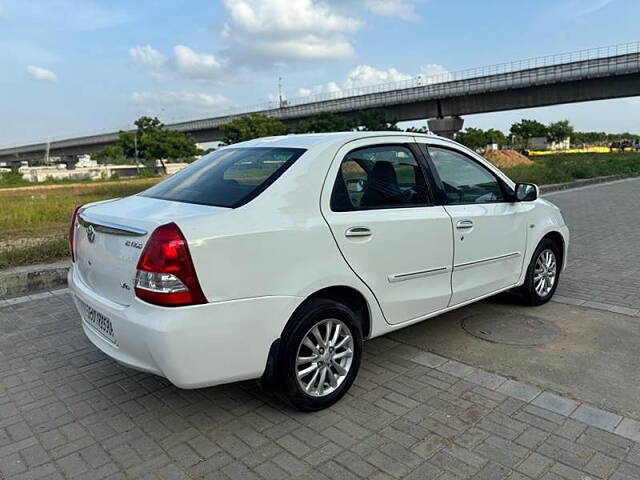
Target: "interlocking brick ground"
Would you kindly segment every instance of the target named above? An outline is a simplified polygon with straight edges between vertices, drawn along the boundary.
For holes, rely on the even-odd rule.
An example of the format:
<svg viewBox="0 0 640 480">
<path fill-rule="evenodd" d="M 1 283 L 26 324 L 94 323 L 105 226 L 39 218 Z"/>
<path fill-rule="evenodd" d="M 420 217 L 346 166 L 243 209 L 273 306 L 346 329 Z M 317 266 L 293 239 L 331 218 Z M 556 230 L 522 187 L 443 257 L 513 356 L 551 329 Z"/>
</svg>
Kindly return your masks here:
<svg viewBox="0 0 640 480">
<path fill-rule="evenodd" d="M 328 410 L 310 414 L 297 412 L 259 390 L 254 381 L 192 391 L 178 390 L 163 379 L 121 367 L 86 341 L 68 293 L 0 307 L 0 476 L 7 479 L 132 478 L 282 479 L 291 477 L 315 479 L 399 478 L 448 480 L 463 479 L 590 479 L 633 480 L 640 478 L 640 443 L 640 424 L 629 418 L 623 419 L 515 381 L 381 337 L 366 343 L 360 375 L 346 398 Z"/>
<path fill-rule="evenodd" d="M 562 277 L 556 293 L 560 295 L 584 301 L 583 305 L 611 310 L 621 314 L 640 314 L 640 237 L 638 233 L 638 226 L 640 199 L 640 178 L 613 183 L 549 194 L 545 198 L 559 206 L 570 229 L 571 237 L 568 268 Z"/>
</svg>

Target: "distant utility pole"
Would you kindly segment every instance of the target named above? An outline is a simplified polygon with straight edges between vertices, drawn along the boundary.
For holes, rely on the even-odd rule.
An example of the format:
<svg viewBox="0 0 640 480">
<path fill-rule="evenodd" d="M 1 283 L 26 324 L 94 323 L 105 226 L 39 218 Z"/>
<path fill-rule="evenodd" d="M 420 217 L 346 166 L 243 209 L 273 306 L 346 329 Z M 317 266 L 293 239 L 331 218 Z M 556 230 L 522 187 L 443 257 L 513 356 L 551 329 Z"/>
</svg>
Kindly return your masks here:
<svg viewBox="0 0 640 480">
<path fill-rule="evenodd" d="M 50 160 L 50 138 L 48 137 L 47 139 L 45 153 L 45 165 L 48 165 Z"/>
<path fill-rule="evenodd" d="M 283 106 L 282 86 L 282 78 L 280 75 L 278 78 L 279 102 L 279 108 L 282 108 Z"/>
<path fill-rule="evenodd" d="M 138 158 L 138 144 L 137 140 L 138 132 L 136 131 L 134 138 L 134 148 L 135 156 L 136 170 L 138 176 L 140 172 Z"/>
</svg>

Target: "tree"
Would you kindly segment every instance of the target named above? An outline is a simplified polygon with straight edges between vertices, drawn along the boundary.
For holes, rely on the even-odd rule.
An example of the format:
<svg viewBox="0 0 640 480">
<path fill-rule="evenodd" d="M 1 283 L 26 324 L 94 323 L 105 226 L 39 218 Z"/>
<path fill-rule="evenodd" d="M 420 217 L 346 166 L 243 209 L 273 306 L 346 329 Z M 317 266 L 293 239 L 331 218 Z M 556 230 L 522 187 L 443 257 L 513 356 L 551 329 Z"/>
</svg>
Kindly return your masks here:
<svg viewBox="0 0 640 480">
<path fill-rule="evenodd" d="M 123 162 L 126 158 L 124 151 L 121 145 L 116 144 L 114 145 L 110 145 L 95 153 L 91 155 L 92 158 L 100 163 L 119 163 Z"/>
<path fill-rule="evenodd" d="M 331 113 L 327 112 L 323 112 L 308 119 L 300 121 L 296 129 L 296 133 L 317 133 L 328 132 L 351 131 L 356 127 L 356 122 L 349 118 Z"/>
<path fill-rule="evenodd" d="M 397 126 L 395 121 L 391 122 L 387 121 L 385 111 L 381 109 L 370 109 L 368 110 L 360 111 L 357 116 L 358 120 L 359 129 L 365 131 L 387 131 L 385 130 L 397 131 L 401 130 Z"/>
<path fill-rule="evenodd" d="M 573 136 L 574 131 L 573 127 L 568 120 L 563 120 L 548 124 L 547 129 L 547 137 L 549 141 L 555 142 L 559 142 Z"/>
<path fill-rule="evenodd" d="M 112 159 L 130 158 L 138 158 L 143 160 L 151 168 L 156 159 L 189 159 L 199 154 L 200 152 L 193 138 L 189 135 L 173 130 L 166 129 L 159 119 L 144 116 L 135 121 L 137 129 L 132 132 L 119 131 L 118 140 L 115 145 L 109 146 L 96 153 L 93 157 L 104 161 Z"/>
<path fill-rule="evenodd" d="M 288 132 L 287 127 L 279 120 L 275 119 L 259 114 L 254 114 L 241 117 L 219 126 L 222 133 L 222 143 L 227 145 L 262 137 L 283 135 Z"/>
<path fill-rule="evenodd" d="M 514 138 L 514 143 L 520 143 L 522 146 L 527 147 L 531 138 L 536 137 L 547 137 L 547 129 L 545 125 L 535 120 L 522 119 L 521 122 L 513 124 L 510 129 L 510 133 Z"/>
<path fill-rule="evenodd" d="M 484 130 L 477 128 L 469 127 L 456 135 L 456 140 L 466 146 L 475 150 L 484 148 L 488 145 L 494 143 L 499 145 L 503 145 L 507 143 L 507 138 L 501 131 L 494 129 Z"/>
</svg>

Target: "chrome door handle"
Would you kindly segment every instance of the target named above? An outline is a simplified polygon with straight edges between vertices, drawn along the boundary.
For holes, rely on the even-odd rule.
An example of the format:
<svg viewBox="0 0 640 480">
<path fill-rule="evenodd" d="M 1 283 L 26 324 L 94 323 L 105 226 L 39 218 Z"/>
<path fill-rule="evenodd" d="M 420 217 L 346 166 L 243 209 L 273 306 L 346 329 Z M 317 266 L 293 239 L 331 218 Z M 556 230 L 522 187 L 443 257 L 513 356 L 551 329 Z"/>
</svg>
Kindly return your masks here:
<svg viewBox="0 0 640 480">
<path fill-rule="evenodd" d="M 364 237 L 369 236 L 372 234 L 371 230 L 367 227 L 359 226 L 355 226 L 357 227 L 352 227 L 347 229 L 345 233 L 346 238 L 347 237 Z"/>
<path fill-rule="evenodd" d="M 470 220 L 461 220 L 456 223 L 456 228 L 461 230 L 474 228 L 473 227 L 474 223 Z"/>
</svg>

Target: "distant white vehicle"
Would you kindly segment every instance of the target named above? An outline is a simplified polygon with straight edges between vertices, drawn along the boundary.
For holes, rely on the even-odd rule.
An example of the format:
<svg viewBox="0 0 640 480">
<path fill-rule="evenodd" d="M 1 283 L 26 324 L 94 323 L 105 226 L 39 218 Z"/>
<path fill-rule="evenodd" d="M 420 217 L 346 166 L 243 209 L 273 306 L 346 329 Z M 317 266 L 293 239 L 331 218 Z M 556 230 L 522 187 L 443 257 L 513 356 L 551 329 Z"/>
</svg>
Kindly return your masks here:
<svg viewBox="0 0 640 480">
<path fill-rule="evenodd" d="M 69 274 L 69 285 L 81 316 L 84 332 L 98 348 L 124 365 L 166 377 L 180 388 L 194 388 L 260 377 L 266 383 L 279 386 L 294 405 L 304 410 L 322 409 L 342 397 L 355 379 L 362 357 L 363 339 L 375 337 L 504 291 L 517 289 L 531 305 L 546 303 L 553 295 L 566 259 L 569 233 L 559 209 L 539 197 L 536 185 L 514 182 L 474 152 L 450 140 L 435 136 L 393 132 L 349 132 L 263 138 L 219 149 L 137 196 L 85 205 L 74 212 L 70 236 L 73 265 Z"/>
</svg>

